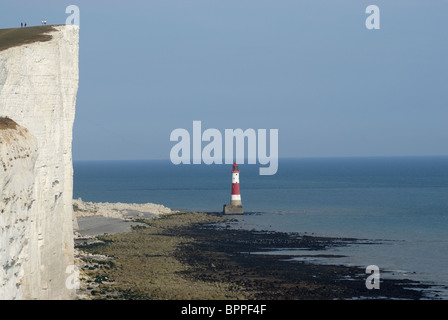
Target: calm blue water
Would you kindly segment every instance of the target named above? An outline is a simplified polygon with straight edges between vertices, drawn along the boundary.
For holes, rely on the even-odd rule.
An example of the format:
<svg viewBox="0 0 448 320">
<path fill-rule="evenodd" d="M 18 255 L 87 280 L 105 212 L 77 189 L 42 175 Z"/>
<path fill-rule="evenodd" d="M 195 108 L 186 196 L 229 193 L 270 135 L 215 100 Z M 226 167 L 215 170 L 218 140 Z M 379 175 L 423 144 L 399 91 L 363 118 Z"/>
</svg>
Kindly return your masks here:
<svg viewBox="0 0 448 320">
<path fill-rule="evenodd" d="M 334 249 L 334 253 L 348 255 L 336 261 L 343 264 L 365 266 L 374 264 L 385 270 L 392 270 L 395 274 L 389 276 L 407 277 L 448 286 L 448 192 L 448 157 L 401 157 L 389 158 L 280 159 L 278 173 L 273 176 L 258 176 L 259 165 L 240 165 L 240 186 L 245 215 L 237 217 L 238 221 L 233 227 L 314 233 L 318 235 L 353 237 L 374 240 L 380 239 L 382 244 Z M 107 161 L 101 162 L 74 162 L 74 198 L 80 197 L 85 201 L 102 202 L 159 203 L 174 209 L 209 211 L 221 211 L 223 204 L 230 202 L 231 174 L 231 165 L 174 165 L 167 161 Z M 335 263 L 332 259 L 321 263 Z"/>
</svg>

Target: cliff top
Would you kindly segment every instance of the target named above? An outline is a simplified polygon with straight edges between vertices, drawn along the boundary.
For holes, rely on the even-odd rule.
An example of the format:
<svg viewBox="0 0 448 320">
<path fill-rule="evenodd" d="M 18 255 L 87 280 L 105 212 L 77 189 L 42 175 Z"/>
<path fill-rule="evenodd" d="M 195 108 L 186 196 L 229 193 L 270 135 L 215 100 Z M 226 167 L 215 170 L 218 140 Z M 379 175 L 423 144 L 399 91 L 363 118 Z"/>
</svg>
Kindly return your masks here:
<svg viewBox="0 0 448 320">
<path fill-rule="evenodd" d="M 57 30 L 51 25 L 45 25 L 41 26 L 37 26 L 18 28 L 0 29 L 0 51 L 13 47 L 31 43 L 38 42 L 48 41 L 52 39 L 52 36 L 47 33 Z"/>
<path fill-rule="evenodd" d="M 16 129 L 17 125 L 17 123 L 9 118 L 5 117 L 0 117 L 0 130 L 9 129 Z"/>
</svg>

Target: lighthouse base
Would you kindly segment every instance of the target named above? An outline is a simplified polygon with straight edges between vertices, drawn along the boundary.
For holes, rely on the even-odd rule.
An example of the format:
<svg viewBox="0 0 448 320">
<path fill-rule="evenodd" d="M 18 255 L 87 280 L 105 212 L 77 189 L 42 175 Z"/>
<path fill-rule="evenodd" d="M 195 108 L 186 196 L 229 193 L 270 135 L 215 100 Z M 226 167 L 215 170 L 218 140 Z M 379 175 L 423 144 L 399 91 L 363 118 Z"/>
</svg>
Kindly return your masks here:
<svg viewBox="0 0 448 320">
<path fill-rule="evenodd" d="M 243 214 L 243 210 L 242 206 L 237 206 L 230 204 L 228 204 L 223 206 L 223 213 L 226 214 Z"/>
</svg>

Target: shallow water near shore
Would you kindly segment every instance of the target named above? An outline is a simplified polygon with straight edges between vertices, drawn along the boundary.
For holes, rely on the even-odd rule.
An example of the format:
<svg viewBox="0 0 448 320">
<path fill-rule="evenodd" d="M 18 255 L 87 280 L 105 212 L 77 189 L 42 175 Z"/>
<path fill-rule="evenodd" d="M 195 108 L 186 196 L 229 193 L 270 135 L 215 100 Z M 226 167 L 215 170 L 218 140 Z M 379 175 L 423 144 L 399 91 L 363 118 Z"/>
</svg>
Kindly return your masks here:
<svg viewBox="0 0 448 320">
<path fill-rule="evenodd" d="M 366 239 L 372 243 L 326 250 L 325 254 L 334 254 L 346 256 L 337 258 L 315 258 L 312 262 L 345 264 L 364 267 L 373 264 L 384 270 L 392 271 L 383 274 L 383 279 L 390 277 L 406 278 L 448 286 L 448 197 L 448 157 L 406 157 L 398 158 L 280 159 L 278 173 L 273 176 L 258 176 L 258 165 L 240 165 L 241 174 L 240 185 L 245 215 L 234 217 L 236 221 L 229 224 L 233 228 L 237 228 L 295 232 L 312 235 Z M 174 209 L 178 209 L 219 212 L 230 199 L 230 166 L 183 165 L 176 166 L 167 161 L 110 161 L 106 162 L 74 162 L 74 197 L 95 202 L 159 203 Z M 448 295 L 443 290 L 438 296 L 448 300 Z"/>
<path fill-rule="evenodd" d="M 397 232 L 393 234 L 381 234 L 381 237 L 369 228 L 368 220 L 364 226 L 368 229 L 362 230 L 363 226 L 358 225 L 356 229 L 351 229 L 348 224 L 346 229 L 323 228 L 309 219 L 307 215 L 278 213 L 249 213 L 242 216 L 234 217 L 234 221 L 228 225 L 232 228 L 252 230 L 279 230 L 313 236 L 344 237 L 359 239 L 359 244 L 355 243 L 348 246 L 336 247 L 312 252 L 292 249 L 279 251 L 275 250 L 260 252 L 264 254 L 279 254 L 284 255 L 286 260 L 290 256 L 304 255 L 299 258 L 295 257 L 290 259 L 313 263 L 328 264 L 338 264 L 365 268 L 370 265 L 377 265 L 380 269 L 382 279 L 409 279 L 428 284 L 435 285 L 434 292 L 438 294 L 437 298 L 448 299 L 448 272 L 444 267 L 448 262 L 447 248 L 448 242 L 446 238 L 427 237 L 423 234 L 409 234 Z"/>
</svg>

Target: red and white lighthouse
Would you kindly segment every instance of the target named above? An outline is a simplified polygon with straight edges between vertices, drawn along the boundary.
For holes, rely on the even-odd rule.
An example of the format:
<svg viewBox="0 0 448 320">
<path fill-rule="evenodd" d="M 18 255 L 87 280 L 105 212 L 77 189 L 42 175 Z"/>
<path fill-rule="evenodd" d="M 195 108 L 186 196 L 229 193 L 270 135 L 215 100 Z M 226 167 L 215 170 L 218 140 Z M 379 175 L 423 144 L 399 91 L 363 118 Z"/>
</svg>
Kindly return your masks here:
<svg viewBox="0 0 448 320">
<path fill-rule="evenodd" d="M 240 172 L 238 168 L 238 165 L 234 162 L 232 170 L 232 183 L 231 200 L 229 205 L 224 205 L 224 213 L 227 214 L 243 214 L 243 211 L 240 191 L 239 178 L 239 174 Z"/>
<path fill-rule="evenodd" d="M 239 182 L 239 175 L 240 171 L 238 170 L 238 166 L 235 161 L 233 165 L 232 172 L 232 186 L 231 199 L 231 203 L 229 204 L 236 206 L 242 206 L 240 191 Z"/>
</svg>

